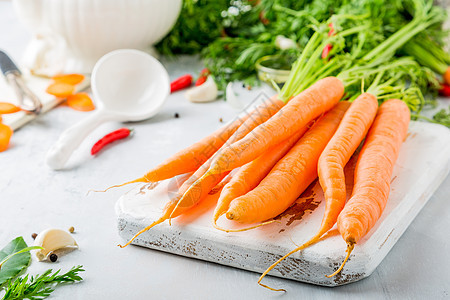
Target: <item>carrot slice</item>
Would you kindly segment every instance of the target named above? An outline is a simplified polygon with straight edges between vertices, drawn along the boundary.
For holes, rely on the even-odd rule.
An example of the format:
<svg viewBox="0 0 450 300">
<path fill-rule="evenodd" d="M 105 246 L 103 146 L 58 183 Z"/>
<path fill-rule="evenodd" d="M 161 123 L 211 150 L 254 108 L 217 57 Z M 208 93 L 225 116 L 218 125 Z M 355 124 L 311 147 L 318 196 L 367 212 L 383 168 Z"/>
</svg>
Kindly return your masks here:
<svg viewBox="0 0 450 300">
<path fill-rule="evenodd" d="M 76 110 L 83 111 L 91 111 L 95 109 L 95 106 L 90 97 L 87 93 L 81 92 L 83 93 L 72 94 L 74 95 L 69 95 L 67 98 L 67 105 L 72 108 Z"/>
<path fill-rule="evenodd" d="M 57 75 L 51 78 L 56 83 L 64 83 L 72 85 L 75 85 L 81 83 L 85 78 L 85 76 L 81 74 L 60 74 L 62 75 Z"/>
<path fill-rule="evenodd" d="M 2 152 L 9 148 L 10 139 L 13 133 L 13 130 L 8 126 L 4 124 L 0 123 L 0 152 Z"/>
<path fill-rule="evenodd" d="M 75 89 L 75 86 L 67 83 L 62 83 L 56 82 L 49 85 L 46 90 L 47 93 L 55 96 L 59 98 L 66 98 L 71 95 L 72 95 Z"/>
<path fill-rule="evenodd" d="M 449 85 L 450 85 L 450 65 L 446 70 L 446 71 L 443 75 L 444 82 Z"/>
<path fill-rule="evenodd" d="M 15 113 L 21 110 L 19 107 L 13 104 L 6 102 L 0 102 L 0 114 L 8 114 Z"/>
</svg>

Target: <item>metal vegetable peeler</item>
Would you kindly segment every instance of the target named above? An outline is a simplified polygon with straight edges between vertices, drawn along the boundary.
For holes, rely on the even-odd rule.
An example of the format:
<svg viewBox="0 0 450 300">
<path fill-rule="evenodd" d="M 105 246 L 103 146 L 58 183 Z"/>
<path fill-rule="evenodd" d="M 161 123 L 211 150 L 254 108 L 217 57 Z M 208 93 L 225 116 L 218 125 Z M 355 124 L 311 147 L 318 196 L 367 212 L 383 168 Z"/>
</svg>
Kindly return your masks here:
<svg viewBox="0 0 450 300">
<path fill-rule="evenodd" d="M 27 112 L 35 114 L 39 114 L 42 108 L 42 104 L 38 97 L 27 87 L 22 78 L 22 73 L 7 54 L 0 49 L 0 68 L 5 77 L 7 81 L 13 88 L 18 99 L 19 103 L 19 107 L 23 110 Z"/>
</svg>

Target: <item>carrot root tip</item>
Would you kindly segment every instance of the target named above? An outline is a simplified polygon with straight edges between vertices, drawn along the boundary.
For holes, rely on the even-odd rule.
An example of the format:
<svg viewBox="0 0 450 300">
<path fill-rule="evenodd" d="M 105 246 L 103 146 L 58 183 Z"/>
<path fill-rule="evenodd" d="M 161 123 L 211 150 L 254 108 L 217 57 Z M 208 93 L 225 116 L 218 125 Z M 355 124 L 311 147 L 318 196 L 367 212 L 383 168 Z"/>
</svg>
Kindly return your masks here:
<svg viewBox="0 0 450 300">
<path fill-rule="evenodd" d="M 106 192 L 111 189 L 121 187 L 134 183 L 147 183 L 151 182 L 145 176 L 143 177 L 130 181 L 120 184 L 111 186 L 103 190 L 94 190 L 92 189 L 87 192 L 87 194 L 88 196 L 90 192 Z M 157 183 L 156 181 L 155 183 Z"/>
<path fill-rule="evenodd" d="M 335 272 L 330 275 L 325 275 L 325 277 L 330 278 L 334 277 L 335 276 L 341 272 L 344 266 L 348 260 L 354 248 L 355 244 L 354 242 L 347 242 L 347 248 L 346 250 L 347 254 L 344 260 L 340 266 Z"/>
<path fill-rule="evenodd" d="M 258 282 L 259 285 L 268 289 L 272 291 L 282 292 L 286 292 L 286 290 L 284 289 L 276 289 L 264 284 L 259 281 Z"/>
</svg>

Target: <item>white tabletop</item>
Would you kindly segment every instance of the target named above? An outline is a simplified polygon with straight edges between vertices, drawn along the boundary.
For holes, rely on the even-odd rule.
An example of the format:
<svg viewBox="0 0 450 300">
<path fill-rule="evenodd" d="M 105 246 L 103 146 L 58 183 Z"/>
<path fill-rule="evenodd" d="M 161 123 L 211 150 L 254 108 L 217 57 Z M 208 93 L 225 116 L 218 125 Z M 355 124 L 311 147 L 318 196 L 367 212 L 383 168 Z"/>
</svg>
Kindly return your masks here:
<svg viewBox="0 0 450 300">
<path fill-rule="evenodd" d="M 271 277 L 266 278 L 266 283 L 288 290 L 285 294 L 268 291 L 256 284 L 259 274 L 134 246 L 122 250 L 115 245 L 122 241 L 117 233 L 114 203 L 128 188 L 112 190 L 106 193 L 97 193 L 86 196 L 86 192 L 92 188 L 101 188 L 142 175 L 148 169 L 169 155 L 163 146 L 171 140 L 179 139 L 179 149 L 200 138 L 195 132 L 190 132 L 190 139 L 180 130 L 182 122 L 195 122 L 198 127 L 208 126 L 212 131 L 221 125 L 219 119 L 230 120 L 235 112 L 223 101 L 207 104 L 190 104 L 179 94 L 171 95 L 161 113 L 149 121 L 132 124 L 137 133 L 129 140 L 116 144 L 94 158 L 89 157 L 88 150 L 94 141 L 106 133 L 121 126 L 116 123 L 109 123 L 96 130 L 80 148 L 72 161 L 72 168 L 64 171 L 54 171 L 48 168 L 44 161 L 45 153 L 64 129 L 85 117 L 88 113 L 77 112 L 64 107 L 57 108 L 15 132 L 10 149 L 0 154 L 0 205 L 1 209 L 0 228 L 0 248 L 17 236 L 24 236 L 27 243 L 32 244 L 31 234 L 49 227 L 66 229 L 74 225 L 80 249 L 60 258 L 57 263 L 40 263 L 34 260 L 28 270 L 33 274 L 51 268 L 69 269 L 73 265 L 81 264 L 85 267 L 84 282 L 58 288 L 51 297 L 59 299 L 141 299 L 145 296 L 152 299 L 268 299 L 281 297 L 285 299 L 381 299 L 438 299 L 450 297 L 450 232 L 450 206 L 448 202 L 450 191 L 449 175 L 384 260 L 369 278 L 349 285 L 333 288 L 327 288 Z M 5 50 L 18 61 L 30 36 L 18 22 L 8 1 L 0 1 L 0 48 Z M 201 67 L 195 60 L 184 59 L 180 62 L 167 65 L 171 78 L 186 72 L 198 71 Z M 179 120 L 173 117 L 177 111 L 180 115 Z M 448 100 L 442 100 L 443 104 L 448 105 Z"/>
</svg>

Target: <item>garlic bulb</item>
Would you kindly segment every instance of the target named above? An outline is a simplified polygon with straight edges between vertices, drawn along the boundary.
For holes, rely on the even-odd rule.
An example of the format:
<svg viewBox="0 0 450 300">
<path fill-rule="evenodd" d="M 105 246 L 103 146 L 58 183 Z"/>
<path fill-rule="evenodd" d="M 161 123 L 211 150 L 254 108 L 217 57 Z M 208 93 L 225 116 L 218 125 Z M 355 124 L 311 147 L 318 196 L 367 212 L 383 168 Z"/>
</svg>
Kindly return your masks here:
<svg viewBox="0 0 450 300">
<path fill-rule="evenodd" d="M 45 260 L 50 253 L 56 250 L 65 248 L 70 247 L 74 247 L 79 248 L 75 240 L 69 232 L 63 230 L 50 228 L 50 229 L 45 230 L 38 234 L 33 245 L 43 247 L 43 249 L 36 250 L 35 254 L 39 261 Z"/>
</svg>

